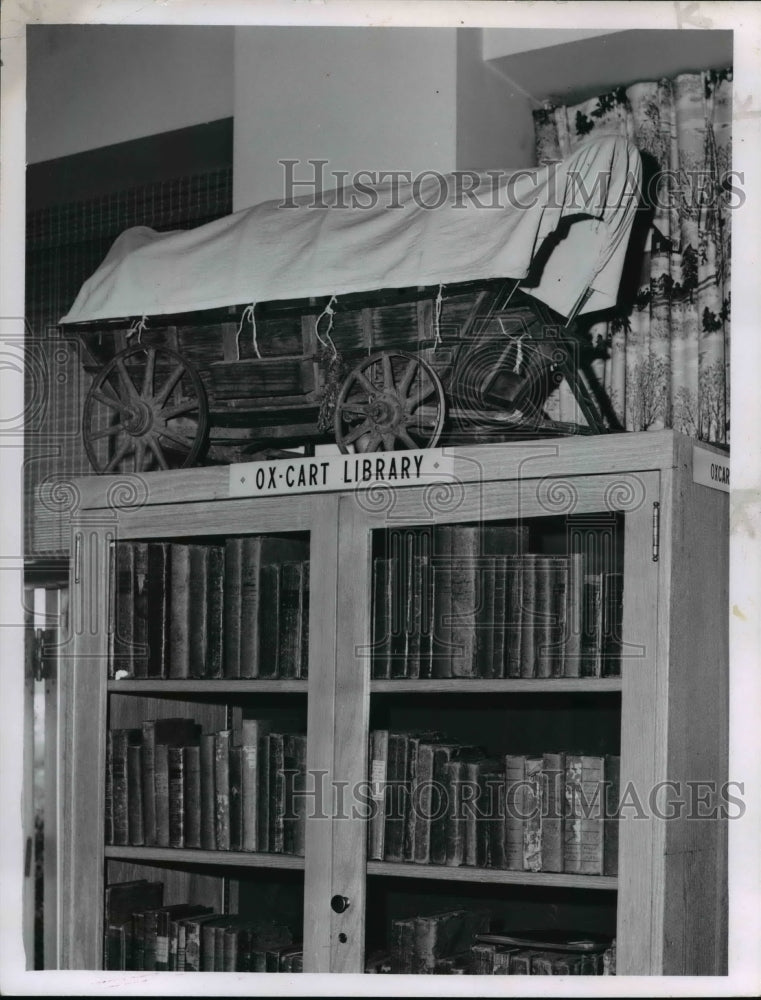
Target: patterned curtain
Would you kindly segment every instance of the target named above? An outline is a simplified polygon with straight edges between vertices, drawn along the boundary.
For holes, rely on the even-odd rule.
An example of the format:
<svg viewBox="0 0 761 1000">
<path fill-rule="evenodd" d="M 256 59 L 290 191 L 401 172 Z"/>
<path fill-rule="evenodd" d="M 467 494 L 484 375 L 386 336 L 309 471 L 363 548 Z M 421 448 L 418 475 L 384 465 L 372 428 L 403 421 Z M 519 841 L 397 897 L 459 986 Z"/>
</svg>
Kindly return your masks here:
<svg viewBox="0 0 761 1000">
<path fill-rule="evenodd" d="M 732 69 L 681 75 L 672 80 L 639 83 L 572 106 L 551 107 L 534 113 L 537 163 L 563 158 L 589 137 L 613 132 L 626 135 L 641 150 L 644 172 L 644 205 L 632 236 L 629 258 L 633 266 L 624 277 L 619 306 L 612 317 L 589 328 L 599 354 L 594 369 L 622 426 L 628 431 L 653 430 L 670 427 L 697 438 L 718 443 L 729 443 L 730 232 L 730 211 L 740 203 L 741 193 L 732 184 L 731 159 Z"/>
</svg>

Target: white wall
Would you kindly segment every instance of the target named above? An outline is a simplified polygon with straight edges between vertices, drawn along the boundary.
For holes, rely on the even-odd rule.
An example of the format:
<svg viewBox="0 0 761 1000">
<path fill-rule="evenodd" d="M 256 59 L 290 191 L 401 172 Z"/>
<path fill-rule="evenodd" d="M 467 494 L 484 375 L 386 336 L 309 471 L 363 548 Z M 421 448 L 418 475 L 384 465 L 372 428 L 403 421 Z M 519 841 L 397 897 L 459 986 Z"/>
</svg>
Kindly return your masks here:
<svg viewBox="0 0 761 1000">
<path fill-rule="evenodd" d="M 497 167 L 521 167 L 534 165 L 534 135 L 531 111 L 533 106 L 540 106 L 492 66 L 484 61 L 483 50 L 486 32 L 479 29 L 462 29 L 457 32 L 457 145 L 456 156 L 458 169 L 487 169 Z"/>
<path fill-rule="evenodd" d="M 277 160 L 287 158 L 303 160 L 304 166 L 295 170 L 295 177 L 312 177 L 308 159 L 328 159 L 326 170 L 408 170 L 414 173 L 428 169 L 450 171 L 456 166 L 456 29 L 273 27 L 238 27 L 235 39 L 234 203 L 236 210 L 269 199 L 282 197 L 284 172 Z M 325 189 L 337 186 L 326 177 Z"/>
<path fill-rule="evenodd" d="M 73 25 L 43 25 L 28 27 L 27 162 L 32 163 L 231 116 L 233 112 L 233 27 Z"/>
</svg>

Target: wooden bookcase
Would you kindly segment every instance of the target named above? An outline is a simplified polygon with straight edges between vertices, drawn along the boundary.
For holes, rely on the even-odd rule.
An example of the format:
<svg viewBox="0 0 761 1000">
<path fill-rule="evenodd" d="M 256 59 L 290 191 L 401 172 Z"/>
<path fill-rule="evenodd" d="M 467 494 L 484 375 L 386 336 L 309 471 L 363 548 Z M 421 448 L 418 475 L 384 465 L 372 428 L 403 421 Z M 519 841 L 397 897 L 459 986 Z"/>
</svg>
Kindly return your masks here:
<svg viewBox="0 0 761 1000">
<path fill-rule="evenodd" d="M 520 912 L 533 928 L 556 922 L 581 930 L 605 929 L 617 936 L 618 974 L 720 974 L 726 971 L 726 826 L 696 783 L 727 781 L 728 625 L 728 494 L 692 482 L 695 443 L 670 431 L 502 444 L 445 450 L 451 464 L 450 483 L 358 491 L 351 489 L 266 497 L 231 497 L 230 482 L 238 466 L 81 480 L 72 543 L 70 638 L 64 657 L 60 833 L 60 967 L 76 969 L 102 968 L 104 882 L 158 874 L 166 884 L 166 902 L 203 898 L 234 913 L 250 899 L 296 899 L 303 912 L 304 972 L 360 972 L 377 931 L 391 916 L 474 900 L 507 917 Z M 633 788 L 642 806 L 622 813 L 617 877 L 366 861 L 366 819 L 352 815 L 350 792 L 328 818 L 307 819 L 305 856 L 104 846 L 104 766 L 107 725 L 130 726 L 159 715 L 192 715 L 207 727 L 225 727 L 236 714 L 260 705 L 296 715 L 307 724 L 307 770 L 350 790 L 367 778 L 369 731 L 376 727 L 453 726 L 463 739 L 481 736 L 503 752 L 511 732 L 546 744 L 552 726 L 568 740 L 586 738 L 621 757 L 621 786 Z M 568 517 L 618 513 L 624 582 L 622 676 L 602 678 L 373 680 L 366 651 L 372 640 L 371 588 L 374 533 L 390 527 L 520 520 L 541 538 L 543 525 L 562 525 Z M 107 680 L 109 548 L 113 538 L 150 540 L 238 535 L 301 532 L 310 544 L 309 673 L 307 680 Z M 334 912 L 330 900 L 338 894 L 350 902 L 343 912 Z M 673 810 L 674 819 L 655 816 L 652 802 Z M 673 804 L 693 796 L 693 811 Z"/>
</svg>

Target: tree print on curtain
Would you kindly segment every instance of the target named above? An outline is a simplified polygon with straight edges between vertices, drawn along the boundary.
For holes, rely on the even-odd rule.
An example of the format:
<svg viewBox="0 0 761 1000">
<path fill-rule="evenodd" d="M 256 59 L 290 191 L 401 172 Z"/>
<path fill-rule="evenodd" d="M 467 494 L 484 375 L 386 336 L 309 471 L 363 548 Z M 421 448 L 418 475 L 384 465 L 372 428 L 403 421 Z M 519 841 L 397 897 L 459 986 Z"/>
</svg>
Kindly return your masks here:
<svg viewBox="0 0 761 1000">
<path fill-rule="evenodd" d="M 613 317 L 589 328 L 600 355 L 594 367 L 622 426 L 629 430 L 652 430 L 670 427 L 708 442 L 729 442 L 730 212 L 740 203 L 740 192 L 732 186 L 731 159 L 732 70 L 724 69 L 677 76 L 674 80 L 639 83 L 572 106 L 549 108 L 534 112 L 537 161 L 541 164 L 565 157 L 590 137 L 611 133 L 624 134 L 641 150 L 647 183 L 643 185 L 650 212 L 640 212 L 640 237 L 633 233 L 630 258 L 636 263 L 634 273 L 624 277 L 620 306 Z"/>
</svg>

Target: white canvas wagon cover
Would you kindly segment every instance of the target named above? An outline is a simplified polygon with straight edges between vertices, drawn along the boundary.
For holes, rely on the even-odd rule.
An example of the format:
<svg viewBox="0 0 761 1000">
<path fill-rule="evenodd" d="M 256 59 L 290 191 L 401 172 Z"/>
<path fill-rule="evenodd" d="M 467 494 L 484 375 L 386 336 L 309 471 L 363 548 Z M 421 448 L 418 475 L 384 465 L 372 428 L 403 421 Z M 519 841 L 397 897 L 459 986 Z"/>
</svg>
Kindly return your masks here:
<svg viewBox="0 0 761 1000">
<path fill-rule="evenodd" d="M 499 278 L 524 279 L 542 242 L 564 222 L 578 216 L 545 262 L 538 285 L 525 289 L 565 317 L 571 314 L 586 291 L 590 293 L 580 311 L 588 313 L 615 305 L 627 245 L 640 195 L 641 165 L 638 150 L 622 137 L 605 136 L 582 146 L 562 162 L 536 168 L 441 175 L 430 172 L 408 183 L 399 180 L 262 203 L 191 230 L 160 233 L 146 227 L 134 227 L 119 235 L 100 267 L 86 280 L 61 324 L 180 313 L 243 304 Z"/>
</svg>

